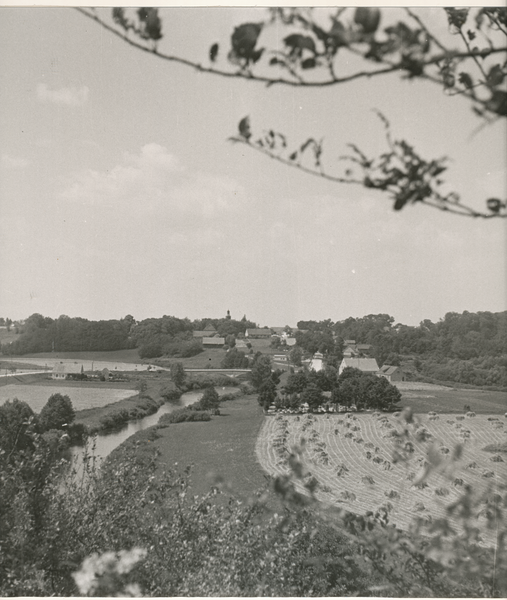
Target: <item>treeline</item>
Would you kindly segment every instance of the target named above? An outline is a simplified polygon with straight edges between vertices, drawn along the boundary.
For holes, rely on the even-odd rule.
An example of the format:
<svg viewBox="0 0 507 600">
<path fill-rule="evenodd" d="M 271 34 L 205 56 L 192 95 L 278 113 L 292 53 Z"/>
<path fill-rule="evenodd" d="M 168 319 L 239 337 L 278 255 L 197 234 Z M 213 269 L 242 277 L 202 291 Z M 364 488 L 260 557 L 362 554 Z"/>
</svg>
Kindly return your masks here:
<svg viewBox="0 0 507 600">
<path fill-rule="evenodd" d="M 304 334 L 296 334 L 297 343 L 310 351 L 316 351 L 315 344 L 318 343 L 320 351 L 328 351 L 332 348 L 331 339 L 342 343 L 346 340 L 354 340 L 358 343 L 373 345 L 376 359 L 382 362 L 391 353 L 399 354 L 432 355 L 433 357 L 466 360 L 483 356 L 494 356 L 499 357 L 507 354 L 507 311 L 497 313 L 485 312 L 471 313 L 466 311 L 461 314 L 450 312 L 442 319 L 436 323 L 424 319 L 417 327 L 394 323 L 394 318 L 386 314 L 369 315 L 359 318 L 350 317 L 345 320 L 334 323 L 330 320 L 320 321 L 299 321 L 297 325 L 300 330 L 309 330 Z"/>
<path fill-rule="evenodd" d="M 131 336 L 135 346 L 139 348 L 140 358 L 153 358 L 163 356 L 167 356 L 184 358 L 193 356 L 203 351 L 201 340 L 193 338 L 193 331 L 204 331 L 206 327 L 212 326 L 214 330 L 209 330 L 209 337 L 216 335 L 224 338 L 229 345 L 234 345 L 235 338 L 243 337 L 247 328 L 255 328 L 256 324 L 248 320 L 244 317 L 240 320 L 233 320 L 228 313 L 226 317 L 218 319 L 200 319 L 191 321 L 187 318 L 181 319 L 171 316 L 164 316 L 160 318 L 149 318 L 138 323 L 131 329 Z"/>
<path fill-rule="evenodd" d="M 56 319 L 49 318 L 36 313 L 25 320 L 20 331 L 19 338 L 12 342 L 1 346 L 2 353 L 18 355 L 30 353 L 58 351 L 108 351 L 135 347 L 130 336 L 130 330 L 134 322 L 133 317 L 128 316 L 121 320 L 91 321 L 79 317 L 73 318 L 63 315 Z"/>
<path fill-rule="evenodd" d="M 36 313 L 28 318 L 21 327 L 19 337 L 15 341 L 1 345 L 2 354 L 17 355 L 42 352 L 101 351 L 121 350 L 138 347 L 141 358 L 153 358 L 162 356 L 181 357 L 190 357 L 202 351 L 202 345 L 200 341 L 193 338 L 192 331 L 203 331 L 209 324 L 216 330 L 210 332 L 210 336 L 215 335 L 229 339 L 233 345 L 235 337 L 243 337 L 247 328 L 255 328 L 256 324 L 244 317 L 240 320 L 233 320 L 229 314 L 224 318 L 214 319 L 202 319 L 191 321 L 187 318 L 182 319 L 165 315 L 160 318 L 150 318 L 137 322 L 131 314 L 119 320 L 92 321 L 82 318 L 73 318 L 63 315 L 56 320 Z"/>
<path fill-rule="evenodd" d="M 425 319 L 417 327 L 394 323 L 394 318 L 386 314 L 369 315 L 361 318 L 351 318 L 335 323 L 330 320 L 320 321 L 299 321 L 297 327 L 307 332 L 296 334 L 297 345 L 309 353 L 319 351 L 326 354 L 329 364 L 335 364 L 341 359 L 346 340 L 352 340 L 360 344 L 368 344 L 372 346 L 370 353 L 381 364 L 401 365 L 410 356 L 417 375 L 434 380 L 484 386 L 507 387 L 507 311 L 497 313 L 485 312 L 471 313 L 466 311 L 461 314 L 449 312 L 437 324 Z"/>
</svg>

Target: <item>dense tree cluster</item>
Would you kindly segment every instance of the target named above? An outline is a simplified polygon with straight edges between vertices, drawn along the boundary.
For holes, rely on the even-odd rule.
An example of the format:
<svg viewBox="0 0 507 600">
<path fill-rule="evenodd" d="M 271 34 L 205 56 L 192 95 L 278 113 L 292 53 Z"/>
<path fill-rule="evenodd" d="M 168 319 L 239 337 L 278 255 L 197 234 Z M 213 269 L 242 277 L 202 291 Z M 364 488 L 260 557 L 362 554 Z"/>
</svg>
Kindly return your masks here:
<svg viewBox="0 0 507 600">
<path fill-rule="evenodd" d="M 97 321 L 91 321 L 81 318 L 73 318 L 63 315 L 56 319 L 48 318 L 36 313 L 26 319 L 18 339 L 8 344 L 2 344 L 2 353 L 7 354 L 21 354 L 57 351 L 105 351 L 116 350 L 134 347 L 134 343 L 130 336 L 132 322 L 129 317 L 119 320 Z"/>
<path fill-rule="evenodd" d="M 234 320 L 229 313 L 226 317 L 218 319 L 208 318 L 200 319 L 192 321 L 192 328 L 195 330 L 202 331 L 209 325 L 213 326 L 220 337 L 226 338 L 230 335 L 237 337 L 243 337 L 247 329 L 252 329 L 257 327 L 256 323 L 247 319 L 246 315 L 243 316 L 241 320 Z"/>
<path fill-rule="evenodd" d="M 234 347 L 228 350 L 224 358 L 221 363 L 221 367 L 226 369 L 237 368 L 248 368 L 250 363 L 247 357 L 244 352 Z"/>
<path fill-rule="evenodd" d="M 319 372 L 311 371 L 301 371 L 290 375 L 279 396 L 266 403 L 267 397 L 263 398 L 259 397 L 259 402 L 267 409 L 272 402 L 276 409 L 283 409 L 300 410 L 303 404 L 307 404 L 310 411 L 315 411 L 322 407 L 328 410 L 337 411 L 353 407 L 357 410 L 369 409 L 374 410 L 392 410 L 401 400 L 401 394 L 398 389 L 384 378 L 366 374 L 357 369 L 346 367 L 338 377 L 336 370 L 332 366 Z M 332 392 L 327 396 L 322 392 Z"/>
<path fill-rule="evenodd" d="M 380 364 L 400 365 L 403 357 L 414 358 L 414 364 L 419 374 L 436 380 L 479 385 L 507 386 L 507 312 L 494 313 L 488 312 L 473 313 L 466 311 L 461 314 L 451 312 L 435 324 L 427 319 L 415 327 L 393 322 L 394 318 L 387 314 L 369 315 L 359 318 L 350 317 L 335 323 L 329 320 L 321 321 L 298 321 L 298 328 L 308 331 L 297 336 L 298 345 L 309 354 L 318 350 L 326 352 L 329 364 L 336 364 L 336 359 L 343 349 L 343 340 L 353 340 L 358 343 L 372 345 L 371 353 Z M 313 343 L 319 339 L 330 339 L 331 335 L 334 339 L 334 349 Z"/>
</svg>

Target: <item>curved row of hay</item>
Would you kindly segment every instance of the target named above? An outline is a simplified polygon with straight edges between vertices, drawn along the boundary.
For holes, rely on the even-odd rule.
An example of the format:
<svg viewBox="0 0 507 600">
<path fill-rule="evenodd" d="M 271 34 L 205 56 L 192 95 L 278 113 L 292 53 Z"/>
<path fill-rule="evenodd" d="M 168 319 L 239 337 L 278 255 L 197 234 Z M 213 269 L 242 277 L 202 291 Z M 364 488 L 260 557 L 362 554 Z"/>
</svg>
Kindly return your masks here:
<svg viewBox="0 0 507 600">
<path fill-rule="evenodd" d="M 303 459 L 312 476 L 319 482 L 318 495 L 325 502 L 341 505 L 351 511 L 363 513 L 389 503 L 391 510 L 391 520 L 399 527 L 406 528 L 415 515 L 430 521 L 445 515 L 445 507 L 457 499 L 466 484 L 471 484 L 477 490 L 495 489 L 497 482 L 507 478 L 507 456 L 485 452 L 482 448 L 495 442 L 500 443 L 506 441 L 507 425 L 504 419 L 483 415 L 475 416 L 431 414 L 420 417 L 417 427 L 418 440 L 412 437 L 397 444 L 396 432 L 402 430 L 402 423 L 396 416 L 377 413 L 364 414 L 330 415 L 279 416 L 266 419 L 258 437 L 256 450 L 259 461 L 265 470 L 272 475 L 288 473 L 287 459 L 292 448 L 304 442 Z M 459 468 L 449 477 L 434 472 L 422 484 L 416 485 L 430 447 L 435 460 L 448 461 L 456 444 L 462 444 L 462 455 L 456 464 Z M 393 451 L 396 447 L 407 458 L 407 462 L 393 460 Z M 484 542 L 493 538 L 485 532 Z"/>
</svg>

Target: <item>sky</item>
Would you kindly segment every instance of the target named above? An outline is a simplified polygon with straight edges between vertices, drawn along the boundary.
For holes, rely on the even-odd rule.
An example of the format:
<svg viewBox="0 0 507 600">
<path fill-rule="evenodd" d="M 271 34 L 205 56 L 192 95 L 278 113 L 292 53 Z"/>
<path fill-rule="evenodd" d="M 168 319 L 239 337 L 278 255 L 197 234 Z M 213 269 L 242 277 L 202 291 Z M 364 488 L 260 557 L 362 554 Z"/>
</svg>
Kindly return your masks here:
<svg viewBox="0 0 507 600">
<path fill-rule="evenodd" d="M 255 131 L 272 128 L 286 133 L 295 145 L 310 136 L 324 138 L 326 163 L 333 169 L 350 141 L 370 152 L 383 151 L 383 128 L 372 109 L 379 109 L 389 118 L 395 137 L 410 140 L 424 157 L 452 157 L 447 177 L 466 202 L 481 209 L 487 197 L 507 197 L 507 140 L 505 123 L 482 127 L 465 100 L 446 96 L 439 87 L 423 82 L 400 82 L 396 77 L 358 82 L 322 90 L 279 87 L 211 76 L 133 49 L 71 8 L 0 8 L 0 316 L 21 320 L 36 312 L 55 318 L 62 314 L 91 319 L 119 319 L 130 313 L 138 320 L 165 315 L 195 318 L 244 317 L 264 326 L 294 326 L 300 320 L 342 319 L 386 312 L 398 322 L 415 325 L 425 318 L 436 322 L 448 312 L 506 310 L 506 219 L 477 220 L 449 215 L 418 204 L 396 213 L 383 195 L 359 187 L 335 184 L 293 170 L 230 141 L 240 119 L 249 114 Z M 215 40 L 226 43 L 235 25 L 264 18 L 264 9 L 222 9 L 188 8 L 163 10 L 164 28 L 160 50 L 207 63 L 208 49 Z M 435 31 L 445 34 L 445 24 L 430 13 Z"/>
</svg>

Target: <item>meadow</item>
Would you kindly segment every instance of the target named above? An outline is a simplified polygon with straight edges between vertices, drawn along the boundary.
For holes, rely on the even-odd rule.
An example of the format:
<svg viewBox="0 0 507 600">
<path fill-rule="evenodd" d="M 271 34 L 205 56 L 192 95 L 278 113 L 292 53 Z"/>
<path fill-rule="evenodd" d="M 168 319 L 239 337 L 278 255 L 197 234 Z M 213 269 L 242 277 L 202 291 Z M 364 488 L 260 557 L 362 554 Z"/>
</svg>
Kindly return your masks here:
<svg viewBox="0 0 507 600">
<path fill-rule="evenodd" d="M 396 385 L 402 394 L 401 407 L 410 407 L 417 413 L 425 413 L 432 411 L 447 413 L 462 413 L 465 406 L 469 406 L 470 410 L 478 414 L 504 414 L 507 410 L 507 393 L 478 388 L 470 389 L 456 388 L 419 382 L 397 382 Z"/>
<path fill-rule="evenodd" d="M 160 469 L 164 466 L 172 467 L 176 462 L 181 469 L 192 465 L 191 492 L 199 495 L 207 493 L 218 476 L 223 482 L 225 487 L 236 496 L 246 498 L 266 484 L 265 474 L 255 455 L 256 439 L 265 417 L 261 408 L 258 404 L 256 396 L 248 395 L 230 401 L 222 402 L 220 406 L 220 416 L 213 416 L 211 421 L 173 424 L 158 430 L 159 438 L 154 443 L 160 451 Z"/>
<path fill-rule="evenodd" d="M 57 393 L 68 395 L 76 411 L 101 407 L 135 395 L 137 396 L 137 391 L 130 385 L 121 388 L 109 386 L 80 385 L 53 385 L 49 384 L 33 384 L 29 385 L 17 384 L 3 385 L 0 389 L 0 405 L 7 401 L 16 398 L 27 403 L 35 412 L 39 412 L 52 394 Z"/>
<path fill-rule="evenodd" d="M 431 410 L 429 414 L 416 417 L 417 431 L 424 431 L 425 441 L 414 436 L 405 449 L 410 457 L 409 462 L 392 460 L 397 432 L 402 430 L 401 417 L 383 413 L 348 413 L 344 415 L 277 415 L 266 419 L 258 437 L 256 451 L 259 462 L 268 473 L 274 476 L 288 473 L 287 457 L 295 446 L 303 447 L 303 462 L 310 473 L 319 483 L 317 496 L 326 503 L 337 504 L 353 512 L 363 514 L 390 503 L 393 523 L 406 529 L 415 515 L 429 520 L 444 516 L 446 506 L 456 500 L 469 483 L 478 491 L 490 488 L 494 491 L 496 482 L 507 479 L 507 454 L 484 451 L 485 447 L 497 443 L 505 449 L 507 440 L 507 419 L 502 416 L 489 416 L 472 413 L 462 414 L 439 414 Z M 429 450 L 443 462 L 453 455 L 453 448 L 461 443 L 462 454 L 452 475 L 433 473 L 421 485 L 415 485 Z M 484 542 L 490 541 L 487 533 Z"/>
</svg>

